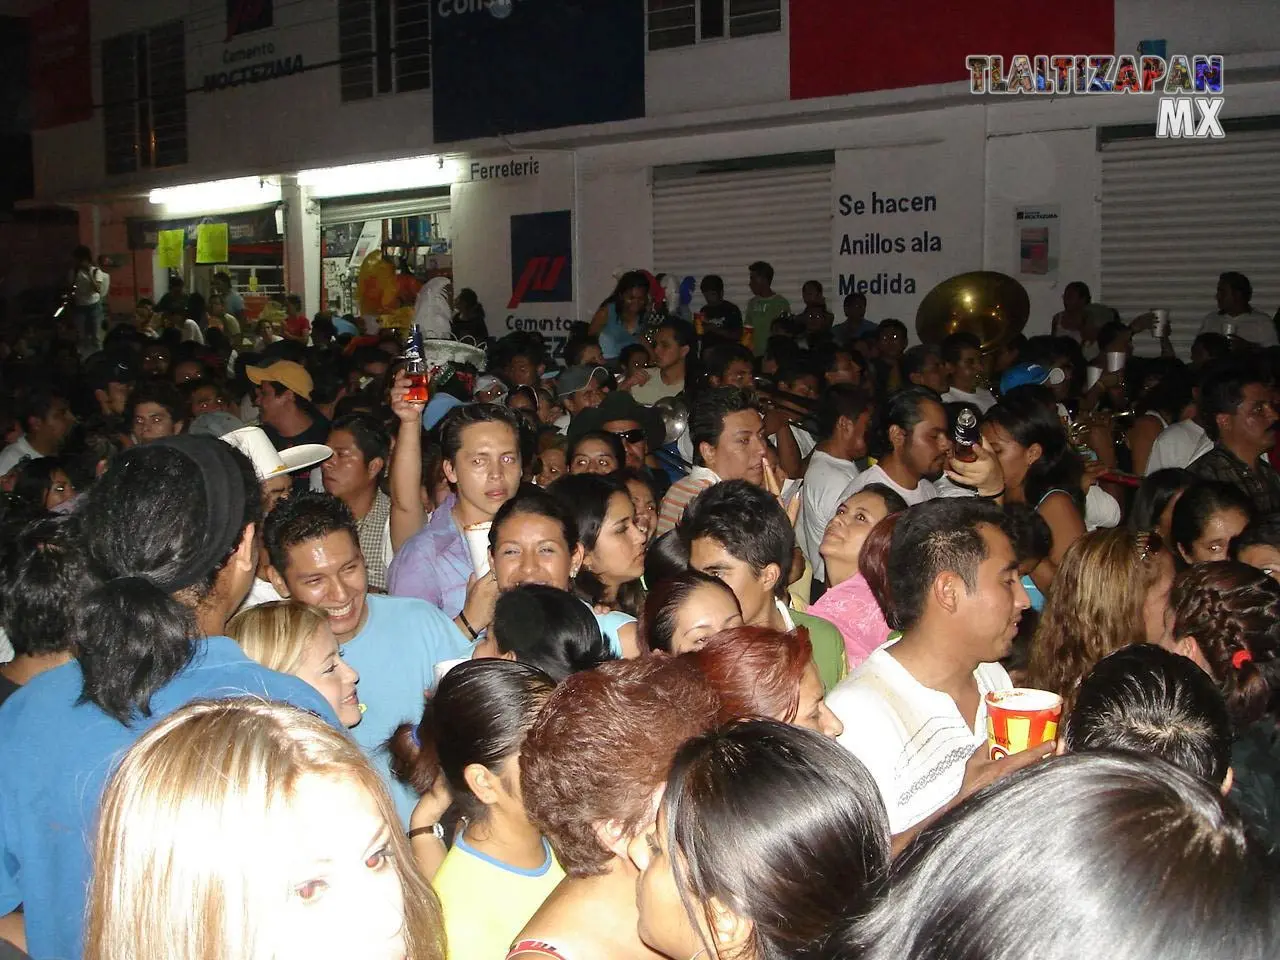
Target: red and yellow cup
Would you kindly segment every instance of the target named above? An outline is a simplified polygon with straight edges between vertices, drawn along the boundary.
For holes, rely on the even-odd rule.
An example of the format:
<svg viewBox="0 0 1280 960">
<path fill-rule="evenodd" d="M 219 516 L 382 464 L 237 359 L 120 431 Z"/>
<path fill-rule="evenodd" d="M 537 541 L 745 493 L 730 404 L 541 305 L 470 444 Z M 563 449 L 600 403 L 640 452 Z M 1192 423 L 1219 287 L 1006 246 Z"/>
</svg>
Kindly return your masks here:
<svg viewBox="0 0 1280 960">
<path fill-rule="evenodd" d="M 1004 691 L 992 691 L 985 696 L 990 759 L 1000 759 L 1056 739 L 1063 708 L 1062 697 L 1052 692 L 1028 688 L 1016 688 Z"/>
</svg>

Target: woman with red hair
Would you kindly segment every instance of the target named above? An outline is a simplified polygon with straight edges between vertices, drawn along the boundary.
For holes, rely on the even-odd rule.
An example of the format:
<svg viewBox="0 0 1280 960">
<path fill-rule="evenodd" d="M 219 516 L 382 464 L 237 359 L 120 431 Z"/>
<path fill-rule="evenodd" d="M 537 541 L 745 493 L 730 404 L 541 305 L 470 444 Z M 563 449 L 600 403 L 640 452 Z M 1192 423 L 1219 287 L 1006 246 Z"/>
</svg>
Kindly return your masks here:
<svg viewBox="0 0 1280 960">
<path fill-rule="evenodd" d="M 745 717 L 770 719 L 813 730 L 833 739 L 843 733 L 843 726 L 823 701 L 823 689 L 806 629 L 800 626 L 788 633 L 762 627 L 741 626 L 725 630 L 708 639 L 700 649 L 682 655 L 677 659 L 693 663 L 707 679 L 720 701 L 719 723 L 726 723 Z"/>
<path fill-rule="evenodd" d="M 595 669 L 569 675 L 551 694 L 523 741 L 520 758 L 520 782 L 524 806 L 532 823 L 547 837 L 567 875 L 524 927 L 509 955 L 509 960 L 592 960 L 650 955 L 639 937 L 635 886 L 640 872 L 628 855 L 631 842 L 651 828 L 662 788 L 677 750 L 687 740 L 714 727 L 718 703 L 705 678 L 683 658 L 650 656 L 606 663 Z"/>
</svg>

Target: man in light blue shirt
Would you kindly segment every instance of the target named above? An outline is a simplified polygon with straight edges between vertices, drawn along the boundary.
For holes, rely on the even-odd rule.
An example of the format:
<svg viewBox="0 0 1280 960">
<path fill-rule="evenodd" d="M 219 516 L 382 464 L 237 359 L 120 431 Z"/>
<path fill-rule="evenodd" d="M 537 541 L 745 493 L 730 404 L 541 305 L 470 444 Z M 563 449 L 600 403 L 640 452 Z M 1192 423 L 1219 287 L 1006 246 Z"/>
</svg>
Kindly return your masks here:
<svg viewBox="0 0 1280 960">
<path fill-rule="evenodd" d="M 358 689 L 363 717 L 351 734 L 387 783 L 406 828 L 419 796 L 392 776 L 386 742 L 401 722 L 419 723 L 427 691 L 436 685 L 436 665 L 470 656 L 471 646 L 441 609 L 419 599 L 368 595 L 365 564 L 360 548 L 354 519 L 345 504 L 329 494 L 307 493 L 284 500 L 270 513 L 263 532 L 271 563 L 270 580 L 280 594 L 324 609 L 345 661 L 360 674 Z"/>
</svg>

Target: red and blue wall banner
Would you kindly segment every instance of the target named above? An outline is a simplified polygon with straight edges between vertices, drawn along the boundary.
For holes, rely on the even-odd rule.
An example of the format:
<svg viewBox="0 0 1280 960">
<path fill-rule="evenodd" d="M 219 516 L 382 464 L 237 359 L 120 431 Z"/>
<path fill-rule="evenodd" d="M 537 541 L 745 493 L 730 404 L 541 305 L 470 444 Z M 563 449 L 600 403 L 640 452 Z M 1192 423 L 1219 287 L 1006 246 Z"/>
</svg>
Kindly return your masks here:
<svg viewBox="0 0 1280 960">
<path fill-rule="evenodd" d="M 512 293 L 507 309 L 514 309 L 525 303 L 567 303 L 573 301 L 572 242 L 571 210 L 511 215 L 511 247 Z"/>
<path fill-rule="evenodd" d="M 889 0 L 790 0 L 790 79 L 792 100 L 904 88 L 968 80 L 965 57 L 981 54 L 1011 55 L 1113 53 L 1114 49 L 1114 0 L 1073 0 L 1067 3 L 1028 4 L 964 3 L 936 0 L 911 3 Z"/>
</svg>

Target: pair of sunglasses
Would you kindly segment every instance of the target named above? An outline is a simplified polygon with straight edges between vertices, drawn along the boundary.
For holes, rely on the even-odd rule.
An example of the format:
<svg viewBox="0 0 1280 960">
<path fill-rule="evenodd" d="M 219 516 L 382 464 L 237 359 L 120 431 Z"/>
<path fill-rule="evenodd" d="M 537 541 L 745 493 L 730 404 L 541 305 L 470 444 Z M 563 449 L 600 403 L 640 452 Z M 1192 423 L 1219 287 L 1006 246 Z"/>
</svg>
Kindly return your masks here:
<svg viewBox="0 0 1280 960">
<path fill-rule="evenodd" d="M 646 440 L 646 432 L 641 428 L 635 428 L 624 431 L 612 431 L 613 435 L 619 438 L 624 442 L 634 444 Z"/>
</svg>

